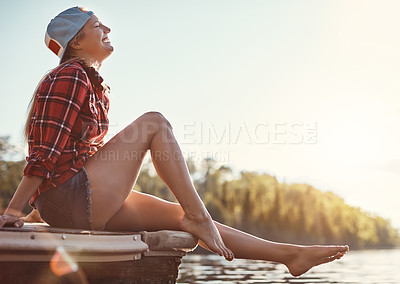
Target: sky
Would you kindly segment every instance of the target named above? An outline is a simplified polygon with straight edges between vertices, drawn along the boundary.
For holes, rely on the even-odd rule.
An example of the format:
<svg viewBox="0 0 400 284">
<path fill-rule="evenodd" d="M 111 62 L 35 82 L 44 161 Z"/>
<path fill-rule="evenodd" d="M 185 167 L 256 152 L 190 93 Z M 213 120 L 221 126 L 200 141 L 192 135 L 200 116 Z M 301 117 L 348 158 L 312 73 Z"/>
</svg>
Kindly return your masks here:
<svg viewBox="0 0 400 284">
<path fill-rule="evenodd" d="M 400 228 L 400 130 L 400 57 L 399 16 L 400 2 L 383 0 L 308 0 L 300 1 L 176 0 L 118 1 L 18 0 L 10 1 L 0 0 L 0 25 L 3 29 L 0 47 L 1 119 L 0 136 L 9 135 L 12 142 L 23 147 L 23 129 L 27 106 L 34 90 L 41 77 L 58 64 L 58 58 L 47 49 L 44 43 L 44 33 L 49 20 L 65 9 L 78 5 L 90 8 L 111 30 L 109 37 L 116 51 L 102 64 L 101 73 L 112 90 L 109 139 L 137 117 L 148 111 L 159 111 L 170 121 L 185 156 L 197 160 L 210 156 L 222 164 L 229 165 L 237 172 L 244 170 L 268 173 L 287 183 L 306 183 L 324 191 L 331 191 L 340 196 L 349 204 L 390 220 L 395 227 Z"/>
</svg>

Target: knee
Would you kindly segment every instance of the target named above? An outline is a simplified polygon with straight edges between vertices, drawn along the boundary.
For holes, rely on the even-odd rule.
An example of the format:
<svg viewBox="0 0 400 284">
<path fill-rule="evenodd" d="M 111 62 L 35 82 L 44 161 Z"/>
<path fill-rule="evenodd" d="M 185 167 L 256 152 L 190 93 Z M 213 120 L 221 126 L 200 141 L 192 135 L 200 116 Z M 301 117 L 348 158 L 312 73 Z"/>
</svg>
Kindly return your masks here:
<svg viewBox="0 0 400 284">
<path fill-rule="evenodd" d="M 172 127 L 168 120 L 159 112 L 153 111 L 151 111 L 144 114 L 140 117 L 143 122 L 149 125 L 152 125 L 157 127 L 158 128 L 163 128 L 165 127 L 173 129 L 172 128 Z"/>
</svg>

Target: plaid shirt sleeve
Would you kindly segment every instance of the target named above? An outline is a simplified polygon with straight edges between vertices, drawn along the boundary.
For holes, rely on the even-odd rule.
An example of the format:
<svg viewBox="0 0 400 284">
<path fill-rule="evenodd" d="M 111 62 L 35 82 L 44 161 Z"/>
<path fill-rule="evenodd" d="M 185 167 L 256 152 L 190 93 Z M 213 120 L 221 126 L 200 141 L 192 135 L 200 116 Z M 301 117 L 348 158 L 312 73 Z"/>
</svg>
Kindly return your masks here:
<svg viewBox="0 0 400 284">
<path fill-rule="evenodd" d="M 67 66 L 55 74 L 49 75 L 40 85 L 37 93 L 37 97 L 32 118 L 30 122 L 30 132 L 29 136 L 31 140 L 27 142 L 31 144 L 30 154 L 27 158 L 27 164 L 24 170 L 24 175 L 29 176 L 37 176 L 44 177 L 49 183 L 55 169 L 55 165 L 67 142 L 73 127 L 75 121 L 87 97 L 90 82 L 86 74 L 79 68 L 72 66 Z"/>
</svg>

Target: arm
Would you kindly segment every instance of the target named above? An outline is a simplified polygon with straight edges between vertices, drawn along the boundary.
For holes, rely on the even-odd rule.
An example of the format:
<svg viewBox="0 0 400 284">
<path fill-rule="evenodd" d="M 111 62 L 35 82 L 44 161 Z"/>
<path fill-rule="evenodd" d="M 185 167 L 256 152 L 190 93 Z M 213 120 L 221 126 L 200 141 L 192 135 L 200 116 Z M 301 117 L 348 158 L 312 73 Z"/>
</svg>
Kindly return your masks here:
<svg viewBox="0 0 400 284">
<path fill-rule="evenodd" d="M 18 227 L 20 227 L 23 225 L 23 221 L 18 218 L 23 216 L 22 210 L 30 198 L 40 185 L 44 178 L 35 176 L 30 177 L 24 176 L 21 181 L 13 197 L 4 213 L 4 215 L 0 216 L 0 227 L 11 225 Z"/>
</svg>

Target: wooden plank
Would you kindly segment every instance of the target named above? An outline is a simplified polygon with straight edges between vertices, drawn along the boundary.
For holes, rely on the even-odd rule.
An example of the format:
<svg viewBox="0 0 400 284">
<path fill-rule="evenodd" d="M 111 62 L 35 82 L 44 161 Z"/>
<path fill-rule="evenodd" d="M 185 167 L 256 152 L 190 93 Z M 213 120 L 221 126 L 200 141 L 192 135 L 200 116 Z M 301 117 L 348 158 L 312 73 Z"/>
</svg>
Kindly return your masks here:
<svg viewBox="0 0 400 284">
<path fill-rule="evenodd" d="M 198 243 L 198 239 L 196 237 L 189 233 L 181 231 L 161 230 L 162 231 L 150 232 L 140 232 L 142 236 L 142 240 L 149 246 L 149 251 L 180 251 L 187 252 L 191 251 L 195 249 Z"/>
</svg>

